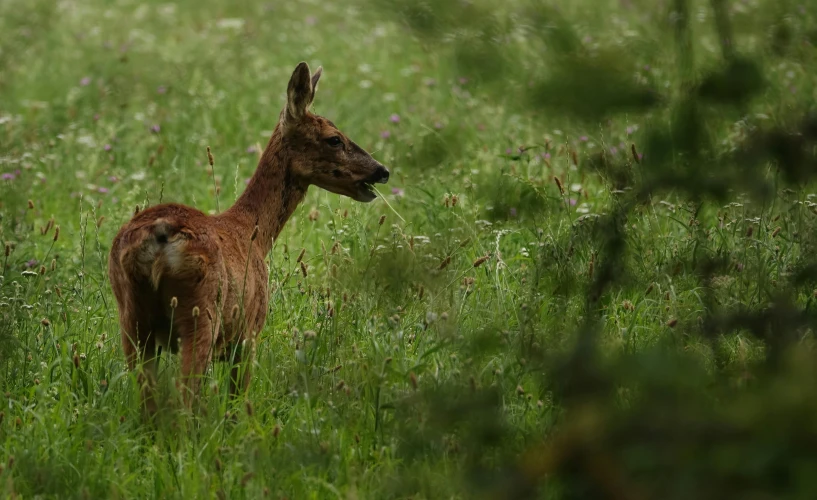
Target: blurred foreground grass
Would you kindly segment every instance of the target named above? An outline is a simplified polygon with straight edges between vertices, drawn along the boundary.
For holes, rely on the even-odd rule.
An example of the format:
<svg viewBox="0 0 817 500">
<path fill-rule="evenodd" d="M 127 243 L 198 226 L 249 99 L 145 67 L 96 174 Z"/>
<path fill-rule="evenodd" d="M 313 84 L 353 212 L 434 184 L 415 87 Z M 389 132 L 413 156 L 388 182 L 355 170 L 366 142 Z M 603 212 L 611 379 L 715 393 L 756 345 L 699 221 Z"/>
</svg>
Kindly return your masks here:
<svg viewBox="0 0 817 500">
<path fill-rule="evenodd" d="M 0 281 L 0 492 L 25 497 L 414 498 L 813 498 L 817 490 L 817 378 L 813 340 L 816 285 L 814 172 L 817 143 L 817 8 L 805 2 L 701 1 L 505 2 L 501 8 L 486 2 L 194 2 L 9 0 L 0 4 L 0 233 L 5 246 Z M 301 59 L 326 68 L 314 107 L 393 170 L 384 193 L 405 224 L 380 200 L 365 206 L 313 188 L 270 255 L 272 298 L 248 400 L 231 406 L 226 399 L 227 370 L 216 364 L 208 377 L 205 415 L 195 418 L 179 413 L 172 387 L 178 360 L 164 356 L 161 371 L 169 408 L 155 430 L 140 423 L 134 380 L 125 370 L 105 267 L 111 237 L 137 206 L 173 200 L 213 211 L 232 202 L 242 190 L 281 110 L 288 75 Z M 211 173 L 204 152 L 209 144 L 217 159 Z M 305 248 L 306 277 L 295 260 Z"/>
</svg>

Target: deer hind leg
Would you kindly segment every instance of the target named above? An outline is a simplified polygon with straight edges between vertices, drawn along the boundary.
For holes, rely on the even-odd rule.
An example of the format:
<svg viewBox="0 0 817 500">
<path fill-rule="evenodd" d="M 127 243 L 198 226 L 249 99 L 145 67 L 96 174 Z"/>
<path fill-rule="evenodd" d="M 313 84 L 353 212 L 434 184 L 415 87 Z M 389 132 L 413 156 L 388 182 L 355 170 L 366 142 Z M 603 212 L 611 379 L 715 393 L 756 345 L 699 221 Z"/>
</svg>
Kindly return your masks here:
<svg viewBox="0 0 817 500">
<path fill-rule="evenodd" d="M 122 321 L 122 344 L 128 368 L 137 374 L 137 383 L 140 389 L 140 405 L 147 418 L 152 418 L 158 410 L 156 399 L 157 369 L 155 344 L 150 335 L 139 335 L 138 323 L 134 321 L 130 322 Z"/>
</svg>

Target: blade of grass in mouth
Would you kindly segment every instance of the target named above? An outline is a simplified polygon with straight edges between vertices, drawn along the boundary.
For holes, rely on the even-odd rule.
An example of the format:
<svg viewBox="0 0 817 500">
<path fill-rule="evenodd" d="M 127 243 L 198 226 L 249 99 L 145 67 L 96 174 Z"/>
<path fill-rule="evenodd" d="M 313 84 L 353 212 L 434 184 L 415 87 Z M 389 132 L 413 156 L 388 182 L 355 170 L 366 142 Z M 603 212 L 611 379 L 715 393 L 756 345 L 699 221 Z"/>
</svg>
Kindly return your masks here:
<svg viewBox="0 0 817 500">
<path fill-rule="evenodd" d="M 394 209 L 386 199 L 379 191 L 375 186 L 370 184 L 369 187 L 374 191 L 375 191 L 379 198 L 383 200 L 390 210 L 404 223 L 405 223 L 405 219 Z"/>
</svg>

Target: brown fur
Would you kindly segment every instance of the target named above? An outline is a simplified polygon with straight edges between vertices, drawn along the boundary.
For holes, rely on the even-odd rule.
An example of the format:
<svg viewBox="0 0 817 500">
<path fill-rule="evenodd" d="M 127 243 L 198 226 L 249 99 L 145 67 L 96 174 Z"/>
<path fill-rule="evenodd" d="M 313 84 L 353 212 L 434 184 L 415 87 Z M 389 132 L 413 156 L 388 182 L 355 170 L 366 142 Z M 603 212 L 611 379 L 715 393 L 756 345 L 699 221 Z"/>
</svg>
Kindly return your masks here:
<svg viewBox="0 0 817 500">
<path fill-rule="evenodd" d="M 181 349 L 182 384 L 187 407 L 198 392 L 201 377 L 213 358 L 234 362 L 230 391 L 234 395 L 249 384 L 249 362 L 240 375 L 237 364 L 243 360 L 250 361 L 256 338 L 266 319 L 268 296 L 268 271 L 264 259 L 281 230 L 312 184 L 361 201 L 370 201 L 375 197 L 366 184 L 388 180 L 388 170 L 340 132 L 330 121 L 308 112 L 322 69 L 311 75 L 307 63 L 300 63 L 294 72 L 288 87 L 288 102 L 246 190 L 233 206 L 222 214 L 209 216 L 193 208 L 173 203 L 154 206 L 138 213 L 122 227 L 113 242 L 109 259 L 109 277 L 118 306 L 123 348 L 129 368 L 135 371 L 141 361 L 143 369 L 139 377 L 144 405 L 151 414 L 157 407 L 152 393 L 155 384 L 156 350 L 159 345 L 172 353 Z M 172 297 L 178 297 L 177 308 L 170 307 Z M 194 318 L 194 308 L 201 312 Z"/>
</svg>

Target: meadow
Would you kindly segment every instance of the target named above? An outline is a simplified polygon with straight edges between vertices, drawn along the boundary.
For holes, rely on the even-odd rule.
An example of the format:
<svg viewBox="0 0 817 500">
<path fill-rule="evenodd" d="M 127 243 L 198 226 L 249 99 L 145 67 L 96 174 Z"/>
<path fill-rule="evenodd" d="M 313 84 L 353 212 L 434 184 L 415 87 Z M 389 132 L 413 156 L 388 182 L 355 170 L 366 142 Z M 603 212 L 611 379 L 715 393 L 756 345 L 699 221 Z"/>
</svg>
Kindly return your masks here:
<svg viewBox="0 0 817 500">
<path fill-rule="evenodd" d="M 717 0 L 436 1 L 299 1 L 5 0 L 0 3 L 0 411 L 0 494 L 6 498 L 814 498 L 817 493 L 817 313 L 817 189 L 817 5 L 805 1 Z M 174 200 L 217 214 L 244 190 L 285 104 L 287 80 L 300 60 L 325 69 L 312 111 L 328 118 L 392 171 L 379 199 L 366 205 L 312 187 L 269 254 L 271 298 L 248 393 L 236 402 L 227 397 L 229 369 L 218 362 L 208 371 L 199 414 L 185 412 L 175 388 L 179 359 L 163 354 L 159 370 L 164 414 L 151 425 L 141 419 L 136 378 L 125 366 L 107 265 L 111 239 L 136 209 Z"/>
</svg>

